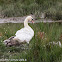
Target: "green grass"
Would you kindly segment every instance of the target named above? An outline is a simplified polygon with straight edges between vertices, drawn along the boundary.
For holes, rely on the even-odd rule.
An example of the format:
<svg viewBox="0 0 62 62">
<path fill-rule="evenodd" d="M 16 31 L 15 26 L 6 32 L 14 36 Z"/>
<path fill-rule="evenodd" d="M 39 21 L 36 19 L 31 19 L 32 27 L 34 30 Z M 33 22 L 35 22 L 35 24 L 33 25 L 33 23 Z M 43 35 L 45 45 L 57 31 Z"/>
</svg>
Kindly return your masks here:
<svg viewBox="0 0 62 62">
<path fill-rule="evenodd" d="M 28 15 L 32 13 L 33 14 L 37 16 L 38 14 L 38 16 L 42 14 L 43 13 L 45 13 L 45 17 L 48 18 L 50 18 L 56 20 L 62 20 L 62 0 L 23 0 L 25 1 L 21 0 L 0 0 L 0 14 L 5 17 L 18 17 Z"/>
<path fill-rule="evenodd" d="M 5 24 L 0 24 L 0 59 L 4 58 L 9 59 L 26 59 L 28 60 L 24 62 L 61 62 L 62 60 L 62 48 L 61 48 L 57 45 L 49 45 L 51 46 L 47 45 L 50 41 L 51 42 L 56 41 L 54 42 L 62 41 L 62 39 L 59 39 L 62 34 L 62 23 L 53 23 L 51 24 L 47 23 L 43 23 L 29 24 L 33 29 L 35 33 L 35 34 L 32 40 L 30 41 L 29 48 L 30 48 L 32 49 L 24 50 L 20 48 L 22 47 L 13 47 L 15 46 L 11 47 L 5 47 L 5 45 L 3 45 L 3 40 L 7 39 L 11 36 L 14 36 L 17 30 L 21 29 L 22 27 L 23 29 L 23 24 L 18 23 L 20 24 L 18 24 L 9 23 Z M 44 32 L 45 34 L 45 38 L 42 39 L 38 37 L 38 32 Z M 45 44 L 45 48 L 44 46 Z M 46 38 L 48 39 L 45 39 Z M 12 52 L 9 52 L 10 51 Z"/>
</svg>

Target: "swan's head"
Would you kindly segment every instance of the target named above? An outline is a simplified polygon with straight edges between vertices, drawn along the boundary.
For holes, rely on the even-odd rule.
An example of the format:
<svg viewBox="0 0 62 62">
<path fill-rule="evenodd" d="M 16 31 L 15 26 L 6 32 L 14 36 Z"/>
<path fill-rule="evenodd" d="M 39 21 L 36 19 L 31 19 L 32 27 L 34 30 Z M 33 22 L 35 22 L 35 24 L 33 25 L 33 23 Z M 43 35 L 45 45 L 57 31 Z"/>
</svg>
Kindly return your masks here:
<svg viewBox="0 0 62 62">
<path fill-rule="evenodd" d="M 27 15 L 26 20 L 31 22 L 34 23 L 32 16 L 28 16 Z"/>
</svg>

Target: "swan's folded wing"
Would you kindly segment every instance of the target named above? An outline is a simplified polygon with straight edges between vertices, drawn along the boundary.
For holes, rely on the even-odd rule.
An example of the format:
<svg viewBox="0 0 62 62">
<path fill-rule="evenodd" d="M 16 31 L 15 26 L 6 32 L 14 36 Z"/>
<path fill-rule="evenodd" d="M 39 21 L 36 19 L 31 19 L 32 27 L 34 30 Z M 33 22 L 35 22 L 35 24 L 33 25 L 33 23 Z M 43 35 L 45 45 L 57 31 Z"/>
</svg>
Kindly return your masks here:
<svg viewBox="0 0 62 62">
<path fill-rule="evenodd" d="M 16 35 L 24 34 L 24 35 L 28 33 L 30 31 L 26 28 L 21 28 L 23 29 L 18 30 L 15 35 L 18 36 Z"/>
<path fill-rule="evenodd" d="M 15 35 L 16 35 L 16 39 L 17 37 L 22 43 L 24 41 L 29 42 L 32 38 L 34 35 L 34 31 L 29 27 L 25 27 L 17 31 Z"/>
</svg>

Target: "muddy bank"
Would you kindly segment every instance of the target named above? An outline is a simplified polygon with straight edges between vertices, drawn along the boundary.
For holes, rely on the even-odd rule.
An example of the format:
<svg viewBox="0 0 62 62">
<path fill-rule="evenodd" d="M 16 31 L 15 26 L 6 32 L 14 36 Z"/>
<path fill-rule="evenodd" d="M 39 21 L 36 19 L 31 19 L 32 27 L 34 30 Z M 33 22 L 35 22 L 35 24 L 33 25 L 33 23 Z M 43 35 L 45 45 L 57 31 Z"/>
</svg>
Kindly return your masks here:
<svg viewBox="0 0 62 62">
<path fill-rule="evenodd" d="M 9 18 L 0 18 L 0 23 L 23 23 L 23 22 L 25 18 L 26 17 L 11 17 Z"/>
<path fill-rule="evenodd" d="M 23 23 L 25 18 L 28 16 L 24 16 L 22 17 L 16 17 L 4 18 L 0 18 L 0 23 Z M 43 23 L 50 22 L 48 23 L 55 22 L 62 22 L 62 20 L 56 21 L 54 21 L 50 19 L 41 19 L 37 20 L 33 20 L 36 22 L 34 23 L 45 22 Z M 32 15 L 33 18 L 35 19 L 35 16 Z"/>
</svg>

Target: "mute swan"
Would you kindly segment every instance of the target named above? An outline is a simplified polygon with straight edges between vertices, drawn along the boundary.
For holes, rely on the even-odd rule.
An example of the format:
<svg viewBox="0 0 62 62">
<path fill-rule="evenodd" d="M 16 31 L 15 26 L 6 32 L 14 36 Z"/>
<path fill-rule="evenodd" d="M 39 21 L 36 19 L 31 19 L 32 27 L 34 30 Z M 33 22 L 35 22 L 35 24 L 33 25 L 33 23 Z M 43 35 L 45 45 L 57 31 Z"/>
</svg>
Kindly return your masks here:
<svg viewBox="0 0 62 62">
<path fill-rule="evenodd" d="M 34 35 L 34 32 L 32 28 L 28 25 L 28 21 L 32 21 L 30 22 L 34 23 L 33 20 L 34 19 L 30 16 L 27 16 L 24 22 L 24 28 L 21 29 L 17 31 L 14 38 L 11 39 L 13 40 L 9 42 L 13 43 L 17 43 L 16 42 L 22 43 L 27 42 L 29 44 L 30 41 Z"/>
<path fill-rule="evenodd" d="M 29 42 L 32 38 L 34 36 L 34 32 L 32 28 L 28 25 L 28 21 L 31 21 L 33 24 L 33 18 L 31 16 L 27 16 L 24 22 L 24 28 L 21 29 L 17 31 L 15 35 L 17 35 L 12 39 L 15 40 L 19 40 L 17 41 L 21 43 L 22 42 L 27 42 L 29 45 Z"/>
<path fill-rule="evenodd" d="M 8 46 L 20 44 L 18 43 L 25 43 L 25 42 L 29 44 L 30 41 L 34 35 L 34 32 L 32 28 L 28 25 L 28 21 L 32 22 L 32 24 L 33 22 L 34 24 L 33 19 L 31 16 L 27 16 L 24 22 L 24 28 L 21 29 L 16 32 L 15 37 L 13 37 L 13 36 L 6 40 L 4 40 L 4 44 Z"/>
</svg>

